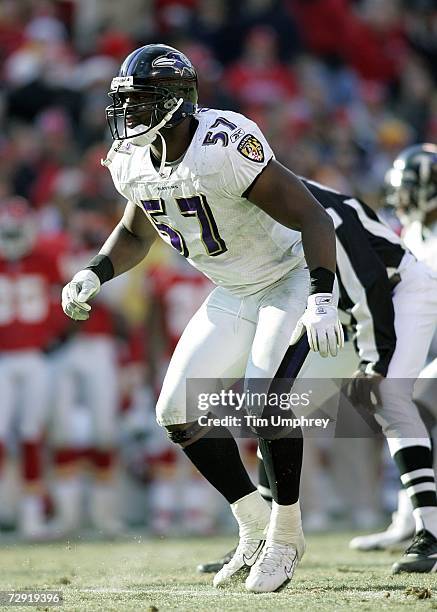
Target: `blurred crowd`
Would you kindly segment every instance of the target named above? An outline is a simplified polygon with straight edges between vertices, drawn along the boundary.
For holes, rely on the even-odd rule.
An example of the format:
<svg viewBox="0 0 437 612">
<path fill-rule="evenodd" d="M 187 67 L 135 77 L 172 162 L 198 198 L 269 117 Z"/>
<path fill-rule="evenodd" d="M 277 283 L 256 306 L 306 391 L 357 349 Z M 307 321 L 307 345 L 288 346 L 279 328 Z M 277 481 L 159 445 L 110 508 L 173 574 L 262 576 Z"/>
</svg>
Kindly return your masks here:
<svg viewBox="0 0 437 612">
<path fill-rule="evenodd" d="M 383 204 L 383 177 L 397 153 L 410 143 L 437 140 L 437 6 L 435 0 L 213 0 L 0 0 L 0 214 L 9 207 L 27 230 L 28 244 L 12 266 L 0 257 L 0 360 L 13 359 L 0 378 L 0 526 L 18 527 L 26 538 L 46 538 L 48 522 L 58 534 L 72 533 L 85 517 L 102 532 L 113 535 L 123 530 L 123 523 L 146 525 L 156 534 L 172 531 L 211 533 L 222 520 L 218 498 L 169 444 L 153 419 L 154 404 L 168 359 L 185 324 L 210 289 L 210 284 L 160 244 L 141 266 L 105 287 L 87 324 L 76 325 L 67 320 L 59 308 L 60 287 L 94 254 L 119 218 L 124 207 L 101 160 L 110 146 L 104 111 L 110 82 L 127 53 L 141 45 L 157 41 L 172 45 L 189 55 L 199 73 L 200 105 L 240 111 L 259 123 L 280 160 L 297 173 L 361 197 L 376 209 Z M 368 485 L 369 497 L 354 522 L 364 527 L 372 526 L 391 502 L 379 495 L 381 469 L 378 461 Z M 344 513 L 349 504 L 339 501 L 340 492 L 329 507 L 317 509 L 314 527 L 327 527 L 329 513 Z M 329 454 L 321 448 L 314 469 L 325 475 Z M 255 462 L 250 444 L 244 444 L 248 462 Z"/>
</svg>

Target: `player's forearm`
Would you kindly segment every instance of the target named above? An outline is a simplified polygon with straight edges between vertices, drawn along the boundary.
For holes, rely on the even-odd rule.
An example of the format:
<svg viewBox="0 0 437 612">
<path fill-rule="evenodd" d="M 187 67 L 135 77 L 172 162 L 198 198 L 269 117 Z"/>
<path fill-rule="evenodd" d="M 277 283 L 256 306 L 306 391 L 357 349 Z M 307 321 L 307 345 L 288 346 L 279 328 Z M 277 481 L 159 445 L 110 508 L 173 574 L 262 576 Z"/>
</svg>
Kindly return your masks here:
<svg viewBox="0 0 437 612">
<path fill-rule="evenodd" d="M 133 268 L 142 261 L 149 251 L 153 241 L 138 236 L 132 233 L 120 222 L 115 228 L 100 250 L 99 254 L 107 256 L 111 261 L 114 271 L 114 276 L 117 276 Z"/>
<path fill-rule="evenodd" d="M 302 242 L 307 263 L 310 270 L 314 270 L 318 268 L 323 268 L 335 273 L 336 267 L 336 242 L 334 226 L 330 216 L 322 210 L 312 214 L 307 217 L 301 226 Z"/>
</svg>

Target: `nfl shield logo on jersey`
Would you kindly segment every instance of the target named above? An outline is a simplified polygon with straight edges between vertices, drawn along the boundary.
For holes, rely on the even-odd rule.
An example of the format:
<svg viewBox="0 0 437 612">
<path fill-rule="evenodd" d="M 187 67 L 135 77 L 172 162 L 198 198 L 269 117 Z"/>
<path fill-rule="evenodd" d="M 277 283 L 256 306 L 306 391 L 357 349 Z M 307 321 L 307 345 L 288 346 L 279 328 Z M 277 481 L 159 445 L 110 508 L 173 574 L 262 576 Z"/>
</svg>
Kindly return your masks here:
<svg viewBox="0 0 437 612">
<path fill-rule="evenodd" d="M 253 161 L 261 163 L 264 162 L 264 152 L 263 147 L 260 141 L 252 134 L 247 134 L 241 141 L 238 146 L 238 151 L 245 157 Z"/>
</svg>

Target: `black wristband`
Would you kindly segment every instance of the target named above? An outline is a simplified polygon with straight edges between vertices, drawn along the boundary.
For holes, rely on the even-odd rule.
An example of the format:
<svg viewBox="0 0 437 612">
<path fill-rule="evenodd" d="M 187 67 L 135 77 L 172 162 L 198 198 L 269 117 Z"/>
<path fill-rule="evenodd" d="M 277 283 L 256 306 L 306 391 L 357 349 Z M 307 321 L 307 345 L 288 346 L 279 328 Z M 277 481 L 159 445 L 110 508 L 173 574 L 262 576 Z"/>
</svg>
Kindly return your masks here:
<svg viewBox="0 0 437 612">
<path fill-rule="evenodd" d="M 311 285 L 310 292 L 311 295 L 318 293 L 332 293 L 335 279 L 335 274 L 331 271 L 327 269 L 322 267 L 318 267 L 310 272 Z"/>
<path fill-rule="evenodd" d="M 112 263 L 109 257 L 105 255 L 98 254 L 90 261 L 86 268 L 91 270 L 97 275 L 99 279 L 101 284 L 108 281 L 114 277 L 114 268 Z"/>
</svg>

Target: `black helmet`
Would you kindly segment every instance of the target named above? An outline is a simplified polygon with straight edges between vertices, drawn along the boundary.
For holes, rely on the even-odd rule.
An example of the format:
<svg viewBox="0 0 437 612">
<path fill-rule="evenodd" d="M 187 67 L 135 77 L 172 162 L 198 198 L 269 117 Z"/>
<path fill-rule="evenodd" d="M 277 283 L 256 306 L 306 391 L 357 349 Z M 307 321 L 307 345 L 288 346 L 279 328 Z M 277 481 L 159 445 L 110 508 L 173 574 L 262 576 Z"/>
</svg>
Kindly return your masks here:
<svg viewBox="0 0 437 612">
<path fill-rule="evenodd" d="M 437 145 L 427 143 L 412 146 L 402 151 L 395 160 L 391 169 L 387 172 L 385 180 L 386 184 L 387 202 L 398 208 L 404 209 L 408 216 L 413 214 L 423 220 L 426 214 L 437 207 Z"/>
<path fill-rule="evenodd" d="M 163 127 L 173 127 L 195 112 L 198 96 L 197 74 L 195 69 L 188 58 L 184 54 L 169 46 L 162 44 L 150 44 L 139 48 L 126 57 L 120 69 L 119 75 L 112 80 L 109 95 L 114 102 L 106 108 L 106 116 L 113 139 L 121 140 L 146 133 L 149 129 L 161 122 L 167 113 L 173 109 L 182 97 L 183 102 Z M 127 115 L 146 111 L 152 111 L 151 122 L 143 132 L 128 134 Z M 145 98 L 144 102 L 126 103 L 126 93 L 145 93 Z"/>
</svg>

